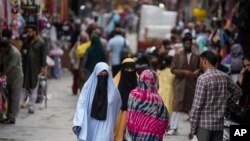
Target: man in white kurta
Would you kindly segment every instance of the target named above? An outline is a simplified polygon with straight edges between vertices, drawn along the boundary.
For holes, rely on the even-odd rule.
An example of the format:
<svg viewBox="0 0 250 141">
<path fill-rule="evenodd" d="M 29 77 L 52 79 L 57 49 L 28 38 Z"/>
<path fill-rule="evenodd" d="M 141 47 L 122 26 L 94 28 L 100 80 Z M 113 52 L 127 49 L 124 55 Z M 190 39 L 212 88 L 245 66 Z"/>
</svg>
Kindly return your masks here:
<svg viewBox="0 0 250 141">
<path fill-rule="evenodd" d="M 121 106 L 121 100 L 119 92 L 114 83 L 112 76 L 112 74 L 109 67 L 106 63 L 101 62 L 96 65 L 93 72 L 89 78 L 85 83 L 82 90 L 80 95 L 79 98 L 76 111 L 74 118 L 73 125 L 75 127 L 80 125 L 81 129 L 80 133 L 77 137 L 78 141 L 113 141 L 114 139 L 114 127 L 116 119 L 117 116 Z M 94 98 L 97 82 L 97 75 L 104 70 L 108 72 L 107 99 L 107 108 L 106 119 L 104 120 L 99 120 L 95 118 L 91 117 L 92 103 Z"/>
</svg>

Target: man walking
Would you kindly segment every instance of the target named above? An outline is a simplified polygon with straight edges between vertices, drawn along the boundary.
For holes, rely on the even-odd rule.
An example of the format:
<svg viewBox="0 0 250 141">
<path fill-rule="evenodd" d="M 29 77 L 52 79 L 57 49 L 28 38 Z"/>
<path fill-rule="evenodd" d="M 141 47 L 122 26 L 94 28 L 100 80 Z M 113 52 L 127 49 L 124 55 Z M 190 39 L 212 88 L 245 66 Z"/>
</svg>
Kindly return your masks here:
<svg viewBox="0 0 250 141">
<path fill-rule="evenodd" d="M 191 140 L 195 134 L 199 141 L 222 141 L 223 139 L 224 116 L 226 104 L 234 102 L 235 103 L 238 101 L 242 93 L 240 88 L 233 81 L 228 75 L 216 69 L 215 66 L 217 62 L 217 56 L 213 52 L 209 51 L 204 51 L 200 56 L 200 66 L 204 73 L 198 78 L 195 93 L 194 99 L 190 115 L 191 127 L 191 133 L 188 135 Z"/>
<path fill-rule="evenodd" d="M 37 96 L 38 82 L 38 75 L 41 74 L 45 74 L 46 58 L 46 48 L 44 42 L 39 38 L 38 33 L 36 26 L 28 26 L 27 29 L 27 33 L 28 35 L 27 40 L 24 44 L 24 47 L 22 48 L 23 62 L 24 80 L 23 87 L 21 100 L 23 100 L 26 94 L 27 95 L 29 96 L 29 101 L 28 108 L 29 108 L 28 112 L 32 114 L 33 112 L 34 114 L 34 105 L 36 101 Z"/>
<path fill-rule="evenodd" d="M 109 56 L 110 63 L 112 66 L 112 73 L 114 77 L 119 71 L 121 66 L 121 64 L 122 60 L 126 58 L 122 58 L 121 53 L 123 49 L 123 48 L 127 48 L 129 51 L 130 49 L 129 41 L 125 38 L 125 35 L 123 35 L 123 31 L 121 29 L 117 28 L 114 32 L 114 37 L 110 39 L 107 46 L 107 50 L 108 50 L 110 54 Z"/>
<path fill-rule="evenodd" d="M 17 115 L 19 111 L 20 94 L 23 82 L 23 73 L 22 68 L 21 55 L 19 51 L 16 47 L 12 46 L 8 39 L 4 36 L 0 41 L 0 63 L 3 64 L 3 74 L 7 76 L 7 88 L 8 94 L 7 92 L 8 104 L 8 108 L 7 119 L 1 122 L 4 124 L 15 124 L 15 122 Z"/>
<path fill-rule="evenodd" d="M 192 51 L 192 39 L 191 35 L 188 34 L 184 36 L 183 40 L 184 50 L 176 53 L 173 59 L 173 61 L 171 67 L 171 71 L 175 76 L 173 87 L 174 87 L 174 93 L 173 110 L 173 114 L 171 115 L 170 124 L 170 129 L 167 134 L 172 135 L 176 134 L 177 129 L 178 127 L 178 123 L 180 116 L 180 112 L 183 112 L 188 113 L 191 109 L 192 104 L 193 100 L 196 82 L 198 76 L 200 71 L 199 70 L 199 56 Z"/>
</svg>

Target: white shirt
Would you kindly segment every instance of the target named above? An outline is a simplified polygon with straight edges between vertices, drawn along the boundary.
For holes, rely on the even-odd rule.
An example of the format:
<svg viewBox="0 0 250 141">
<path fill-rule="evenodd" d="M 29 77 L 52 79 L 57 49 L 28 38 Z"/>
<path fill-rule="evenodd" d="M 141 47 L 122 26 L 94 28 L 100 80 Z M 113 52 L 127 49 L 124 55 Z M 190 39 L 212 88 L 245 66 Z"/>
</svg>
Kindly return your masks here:
<svg viewBox="0 0 250 141">
<path fill-rule="evenodd" d="M 187 54 L 188 65 L 189 63 L 190 65 L 190 61 L 192 53 L 191 52 Z"/>
</svg>

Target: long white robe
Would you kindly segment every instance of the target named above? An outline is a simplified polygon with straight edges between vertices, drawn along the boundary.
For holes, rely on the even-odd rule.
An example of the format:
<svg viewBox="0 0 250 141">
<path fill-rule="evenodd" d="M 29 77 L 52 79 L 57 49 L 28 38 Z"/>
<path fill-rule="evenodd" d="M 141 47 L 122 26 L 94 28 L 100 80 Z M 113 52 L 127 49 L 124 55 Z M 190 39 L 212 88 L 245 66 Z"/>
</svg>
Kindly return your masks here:
<svg viewBox="0 0 250 141">
<path fill-rule="evenodd" d="M 101 62 L 96 65 L 94 70 L 93 72 L 87 81 L 84 85 L 79 98 L 78 101 L 76 112 L 74 117 L 73 124 L 75 126 L 79 126 L 82 128 L 78 137 L 78 141 L 113 141 L 114 139 L 114 128 L 116 119 L 121 106 L 121 100 L 119 92 L 114 83 L 111 72 L 108 65 L 105 63 Z M 108 102 L 107 115 L 106 120 L 99 120 L 95 119 L 90 116 L 92 105 L 92 103 L 94 96 L 97 83 L 97 76 L 102 70 L 107 70 L 109 74 L 108 81 Z"/>
</svg>

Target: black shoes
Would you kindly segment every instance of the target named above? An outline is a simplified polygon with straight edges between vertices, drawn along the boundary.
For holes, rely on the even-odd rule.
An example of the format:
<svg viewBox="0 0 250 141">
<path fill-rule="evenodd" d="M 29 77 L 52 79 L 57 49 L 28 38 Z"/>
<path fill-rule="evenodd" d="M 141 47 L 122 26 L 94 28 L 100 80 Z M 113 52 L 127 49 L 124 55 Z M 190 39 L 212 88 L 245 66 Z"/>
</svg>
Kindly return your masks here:
<svg viewBox="0 0 250 141">
<path fill-rule="evenodd" d="M 9 118 L 6 119 L 1 121 L 2 124 L 15 124 L 15 119 L 7 119 Z"/>
</svg>

